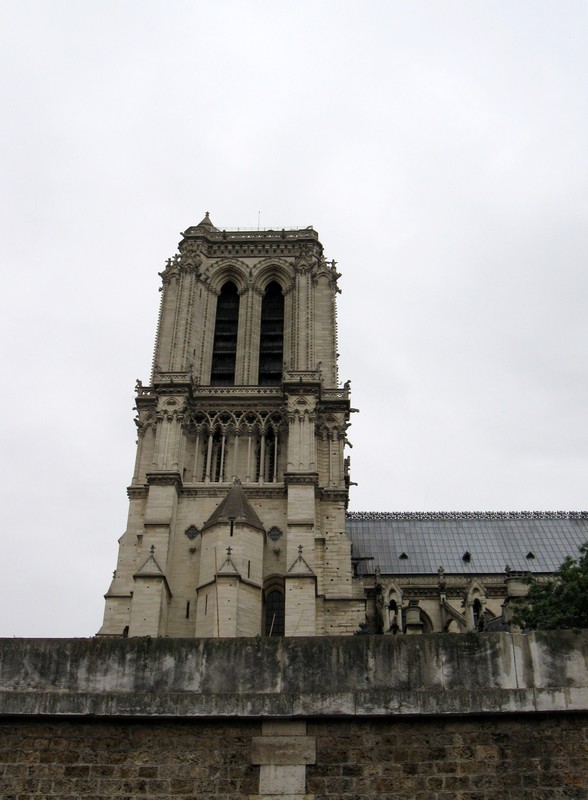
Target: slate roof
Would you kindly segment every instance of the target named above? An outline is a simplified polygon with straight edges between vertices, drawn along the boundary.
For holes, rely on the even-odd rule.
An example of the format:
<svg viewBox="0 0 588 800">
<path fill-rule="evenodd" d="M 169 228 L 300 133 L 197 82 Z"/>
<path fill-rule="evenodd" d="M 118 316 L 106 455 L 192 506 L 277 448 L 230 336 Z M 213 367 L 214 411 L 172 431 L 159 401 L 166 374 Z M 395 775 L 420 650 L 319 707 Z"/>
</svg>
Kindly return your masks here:
<svg viewBox="0 0 588 800">
<path fill-rule="evenodd" d="M 578 557 L 578 547 L 588 540 L 588 512 L 496 512 L 416 513 L 352 512 L 347 515 L 346 530 L 353 543 L 352 555 L 357 561 L 357 575 L 373 574 L 377 565 L 383 574 L 394 575 L 436 574 L 441 565 L 447 574 L 475 574 L 504 573 L 506 565 L 517 571 L 543 573 L 556 571 L 566 556 Z M 470 554 L 469 561 L 462 556 Z"/>
<path fill-rule="evenodd" d="M 227 494 L 204 524 L 202 530 L 204 530 L 218 523 L 224 523 L 229 524 L 231 519 L 238 523 L 243 523 L 253 528 L 264 531 L 263 526 L 256 512 L 250 503 L 245 494 L 240 483 L 235 482 L 230 488 Z"/>
</svg>

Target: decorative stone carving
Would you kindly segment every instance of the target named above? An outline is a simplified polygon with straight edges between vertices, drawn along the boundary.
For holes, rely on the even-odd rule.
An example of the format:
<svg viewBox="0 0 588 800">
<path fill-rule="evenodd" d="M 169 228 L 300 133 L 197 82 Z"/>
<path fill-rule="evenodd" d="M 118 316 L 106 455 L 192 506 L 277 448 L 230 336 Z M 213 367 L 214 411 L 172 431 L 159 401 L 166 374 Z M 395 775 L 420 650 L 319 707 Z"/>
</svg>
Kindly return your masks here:
<svg viewBox="0 0 588 800">
<path fill-rule="evenodd" d="M 158 273 L 162 280 L 163 287 L 167 286 L 172 279 L 180 277 L 181 258 L 179 254 L 175 254 L 172 258 L 167 259 L 165 268 L 162 272 Z"/>
</svg>

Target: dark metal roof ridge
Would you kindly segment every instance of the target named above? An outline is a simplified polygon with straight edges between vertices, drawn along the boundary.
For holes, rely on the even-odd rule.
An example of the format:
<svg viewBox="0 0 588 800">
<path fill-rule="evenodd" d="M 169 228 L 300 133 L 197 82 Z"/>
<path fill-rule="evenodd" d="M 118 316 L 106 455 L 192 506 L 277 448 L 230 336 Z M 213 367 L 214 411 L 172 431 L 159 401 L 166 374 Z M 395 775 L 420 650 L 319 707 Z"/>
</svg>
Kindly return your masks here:
<svg viewBox="0 0 588 800">
<path fill-rule="evenodd" d="M 346 513 L 346 518 L 352 520 L 395 520 L 399 521 L 408 520 L 460 520 L 483 519 L 554 519 L 588 520 L 588 511 L 501 511 L 427 512 L 350 511 Z"/>
</svg>

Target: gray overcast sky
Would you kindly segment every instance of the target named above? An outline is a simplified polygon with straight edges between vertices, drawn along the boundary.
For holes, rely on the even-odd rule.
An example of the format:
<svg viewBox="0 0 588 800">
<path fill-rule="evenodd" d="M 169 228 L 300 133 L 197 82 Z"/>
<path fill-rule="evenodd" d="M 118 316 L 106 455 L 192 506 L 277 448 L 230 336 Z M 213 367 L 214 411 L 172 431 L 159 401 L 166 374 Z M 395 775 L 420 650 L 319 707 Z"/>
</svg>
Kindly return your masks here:
<svg viewBox="0 0 588 800">
<path fill-rule="evenodd" d="M 176 249 L 180 232 L 209 212 L 219 227 L 272 226 L 314 226 L 343 275 L 339 311 L 341 380 L 352 379 L 353 405 L 361 409 L 352 426 L 352 510 L 585 510 L 587 485 L 588 295 L 588 4 L 579 0 L 467 0 L 240 2 L 20 0 L 0 3 L 0 193 L 3 284 L 0 313 L 3 374 L 1 429 L 3 531 L 0 636 L 90 636 L 97 630 L 127 511 L 126 493 L 134 461 L 133 389 L 136 377 L 148 382 L 158 304 L 159 271 Z"/>
</svg>

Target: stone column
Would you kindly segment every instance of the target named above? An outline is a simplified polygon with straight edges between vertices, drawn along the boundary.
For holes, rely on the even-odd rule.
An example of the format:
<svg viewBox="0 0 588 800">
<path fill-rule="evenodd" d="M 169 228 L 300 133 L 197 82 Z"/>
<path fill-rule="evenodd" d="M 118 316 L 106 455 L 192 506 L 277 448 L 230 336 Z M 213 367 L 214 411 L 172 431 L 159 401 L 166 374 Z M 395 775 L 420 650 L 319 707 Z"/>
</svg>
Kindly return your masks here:
<svg viewBox="0 0 588 800">
<path fill-rule="evenodd" d="M 199 480 L 198 475 L 198 460 L 200 445 L 200 433 L 201 432 L 197 431 L 195 439 L 194 459 L 193 464 L 193 482 L 197 482 Z"/>
<path fill-rule="evenodd" d="M 137 434 L 137 448 L 134 468 L 132 480 L 132 485 L 135 485 L 139 483 L 139 474 L 143 451 L 143 446 L 146 429 L 144 426 L 139 428 Z"/>
<path fill-rule="evenodd" d="M 210 431 L 208 441 L 206 461 L 205 482 L 209 483 L 211 479 L 212 452 L 213 440 L 213 433 L 214 432 Z"/>
</svg>

